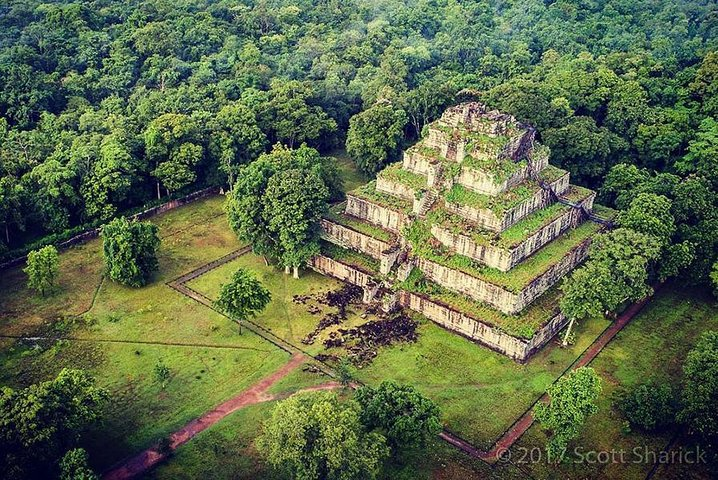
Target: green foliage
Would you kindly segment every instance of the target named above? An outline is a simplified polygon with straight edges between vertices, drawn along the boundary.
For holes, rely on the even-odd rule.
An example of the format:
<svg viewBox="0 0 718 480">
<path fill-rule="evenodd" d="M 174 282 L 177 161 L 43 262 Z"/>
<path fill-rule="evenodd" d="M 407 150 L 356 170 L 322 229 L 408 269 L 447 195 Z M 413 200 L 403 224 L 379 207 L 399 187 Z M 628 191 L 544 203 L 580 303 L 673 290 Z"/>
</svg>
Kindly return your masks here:
<svg viewBox="0 0 718 480">
<path fill-rule="evenodd" d="M 713 288 L 714 295 L 718 296 L 718 262 L 714 263 L 711 271 L 710 276 L 711 284 Z"/>
<path fill-rule="evenodd" d="M 76 446 L 83 429 L 99 419 L 103 408 L 109 397 L 105 390 L 95 387 L 93 378 L 84 371 L 63 369 L 55 379 L 30 386 L 20 390 L 14 390 L 7 388 L 0 389 L 0 423 L 3 427 L 0 431 L 0 465 L 8 478 L 46 478 L 56 467 L 64 452 Z"/>
<path fill-rule="evenodd" d="M 168 366 L 160 359 L 155 365 L 153 369 L 153 372 L 156 380 L 161 384 L 161 388 L 164 389 L 167 383 L 171 376 L 171 372 Z"/>
<path fill-rule="evenodd" d="M 218 298 L 214 303 L 218 308 L 235 320 L 241 321 L 249 319 L 253 317 L 264 309 L 271 300 L 271 294 L 252 273 L 240 267 L 232 276 L 230 282 L 222 285 L 220 291 Z"/>
<path fill-rule="evenodd" d="M 332 191 L 338 188 L 337 171 L 332 159 L 322 158 L 315 150 L 304 145 L 294 150 L 276 144 L 271 153 L 261 155 L 258 160 L 241 169 L 234 189 L 228 200 L 226 208 L 230 225 L 241 240 L 250 243 L 256 253 L 280 260 L 284 265 L 298 267 L 310 257 L 318 252 L 319 228 L 318 224 L 322 214 L 326 212 L 328 199 Z"/>
<path fill-rule="evenodd" d="M 619 228 L 608 233 L 599 235 L 591 246 L 587 263 L 573 272 L 569 280 L 563 283 L 561 287 L 564 294 L 560 302 L 562 311 L 567 317 L 578 320 L 600 315 L 607 311 L 613 311 L 625 301 L 636 301 L 651 293 L 652 289 L 648 284 L 648 267 L 650 263 L 657 260 L 660 254 L 660 244 L 654 237 L 625 228 Z"/>
<path fill-rule="evenodd" d="M 718 439 L 718 411 L 715 407 L 718 403 L 718 331 L 706 331 L 700 337 L 694 348 L 688 354 L 683 366 L 684 383 L 681 398 L 683 407 L 679 414 L 679 420 L 688 426 L 691 433 L 695 435 L 703 442 L 705 446 L 715 450 Z"/>
<path fill-rule="evenodd" d="M 29 252 L 27 259 L 27 265 L 23 270 L 28 277 L 28 287 L 37 291 L 43 296 L 54 288 L 59 271 L 59 259 L 57 250 L 53 245 L 48 245 L 38 250 Z"/>
<path fill-rule="evenodd" d="M 376 478 L 388 453 L 384 437 L 377 433 L 367 433 L 361 423 L 358 406 L 352 402 L 340 402 L 335 395 L 323 391 L 309 394 L 297 394 L 278 403 L 265 423 L 263 434 L 255 441 L 259 452 L 270 465 L 294 478 L 308 480 L 312 479 L 333 480 L 371 479 Z"/>
<path fill-rule="evenodd" d="M 389 443 L 394 449 L 401 450 L 424 446 L 429 437 L 438 434 L 442 427 L 440 410 L 435 403 L 421 394 L 413 387 L 409 385 L 400 385 L 392 381 L 384 381 L 376 389 L 368 386 L 363 387 L 357 391 L 356 398 L 362 408 L 361 417 L 363 423 L 370 429 L 378 428 L 384 432 Z"/>
<path fill-rule="evenodd" d="M 160 244 L 157 226 L 149 222 L 131 222 L 122 217 L 116 219 L 102 227 L 103 249 L 106 271 L 110 279 L 123 284 L 135 287 L 142 287 L 148 283 L 152 275 L 159 267 L 156 256 L 156 252 Z"/>
<path fill-rule="evenodd" d="M 369 175 L 374 175 L 388 163 L 395 159 L 400 151 L 404 128 L 408 120 L 405 111 L 394 106 L 387 100 L 381 100 L 369 108 L 351 118 L 346 143 L 347 152 L 356 162 L 361 171 Z"/>
<path fill-rule="evenodd" d="M 81 448 L 75 448 L 67 452 L 60 461 L 60 480 L 99 480 L 98 475 L 89 467 L 89 458 L 87 452 Z"/>
<path fill-rule="evenodd" d="M 337 377 L 341 385 L 346 388 L 350 385 L 354 378 L 353 368 L 351 362 L 348 357 L 342 357 L 338 363 L 336 367 Z"/>
<path fill-rule="evenodd" d="M 674 422 L 676 413 L 676 404 L 673 391 L 669 384 L 652 382 L 638 384 L 620 397 L 617 402 L 617 406 L 628 420 L 632 426 L 648 431 L 655 431 L 670 426 Z"/>
<path fill-rule="evenodd" d="M 539 402 L 534 409 L 534 417 L 540 424 L 543 429 L 550 431 L 551 435 L 547 444 L 547 451 L 551 459 L 557 460 L 561 459 L 569 442 L 578 436 L 581 428 L 588 418 L 597 411 L 596 401 L 601 391 L 600 378 L 596 372 L 590 367 L 581 367 L 560 378 L 557 382 L 550 386 L 547 391 L 550 398 L 549 403 Z"/>
<path fill-rule="evenodd" d="M 675 222 L 671 210 L 671 202 L 665 196 L 647 193 L 641 193 L 633 199 L 629 207 L 626 211 L 620 213 L 616 219 L 617 223 L 623 227 L 654 237 L 664 246 L 669 244 L 673 235 L 676 230 Z"/>
</svg>

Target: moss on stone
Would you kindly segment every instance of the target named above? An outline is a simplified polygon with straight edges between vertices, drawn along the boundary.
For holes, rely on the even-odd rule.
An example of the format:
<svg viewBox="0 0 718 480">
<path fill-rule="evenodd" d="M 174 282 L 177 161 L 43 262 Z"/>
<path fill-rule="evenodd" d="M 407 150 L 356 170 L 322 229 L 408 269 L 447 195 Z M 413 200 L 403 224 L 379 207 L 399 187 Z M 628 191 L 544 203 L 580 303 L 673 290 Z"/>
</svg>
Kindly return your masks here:
<svg viewBox="0 0 718 480">
<path fill-rule="evenodd" d="M 380 268 L 379 262 L 375 259 L 361 252 L 352 249 L 348 249 L 322 240 L 320 243 L 321 254 L 354 267 L 369 274 L 375 274 L 379 272 Z"/>
<path fill-rule="evenodd" d="M 423 176 L 409 171 L 402 168 L 402 163 L 395 163 L 383 169 L 378 175 L 379 178 L 384 178 L 391 181 L 402 184 L 414 190 L 419 190 L 427 188 L 427 179 Z"/>
<path fill-rule="evenodd" d="M 328 220 L 379 240 L 386 242 L 391 242 L 394 238 L 394 234 L 375 225 L 353 216 L 343 213 L 347 203 L 343 202 L 329 208 L 328 212 L 323 216 Z"/>
<path fill-rule="evenodd" d="M 380 205 L 406 214 L 410 214 L 412 210 L 412 203 L 400 198 L 380 192 L 376 190 L 376 181 L 372 181 L 361 187 L 350 192 L 349 194 L 369 201 Z"/>
</svg>

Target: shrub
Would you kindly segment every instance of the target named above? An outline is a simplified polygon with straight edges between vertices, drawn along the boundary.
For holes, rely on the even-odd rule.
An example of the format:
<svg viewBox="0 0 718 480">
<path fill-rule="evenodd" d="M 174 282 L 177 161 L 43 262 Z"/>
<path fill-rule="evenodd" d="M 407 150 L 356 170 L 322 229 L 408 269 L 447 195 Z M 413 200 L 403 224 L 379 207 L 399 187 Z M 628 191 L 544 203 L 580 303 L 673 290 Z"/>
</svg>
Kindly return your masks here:
<svg viewBox="0 0 718 480">
<path fill-rule="evenodd" d="M 618 399 L 617 406 L 633 427 L 638 427 L 647 431 L 656 431 L 671 425 L 675 420 L 676 409 L 673 390 L 670 385 L 650 382 L 636 386 Z"/>
</svg>

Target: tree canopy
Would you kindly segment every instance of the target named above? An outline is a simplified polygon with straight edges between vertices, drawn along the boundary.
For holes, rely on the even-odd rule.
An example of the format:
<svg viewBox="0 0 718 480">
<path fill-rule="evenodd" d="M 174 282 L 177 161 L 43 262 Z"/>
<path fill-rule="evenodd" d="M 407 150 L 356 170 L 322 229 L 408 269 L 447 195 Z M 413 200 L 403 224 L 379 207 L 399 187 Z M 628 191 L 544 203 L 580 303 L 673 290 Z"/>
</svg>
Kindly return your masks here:
<svg viewBox="0 0 718 480">
<path fill-rule="evenodd" d="M 252 273 L 240 267 L 232 276 L 231 280 L 227 283 L 222 285 L 217 299 L 214 304 L 233 319 L 241 321 L 249 319 L 262 311 L 271 300 L 271 294 Z"/>
<path fill-rule="evenodd" d="M 161 242 L 158 236 L 158 227 L 150 222 L 128 221 L 125 217 L 120 217 L 102 227 L 101 235 L 103 239 L 103 253 L 107 273 L 110 279 L 123 284 L 135 287 L 141 287 L 148 283 L 152 274 L 160 267 L 155 254 Z"/>
<path fill-rule="evenodd" d="M 340 402 L 334 394 L 322 392 L 296 394 L 286 400 L 279 402 L 264 425 L 263 432 L 257 440 L 257 448 L 269 464 L 297 479 L 344 480 L 376 478 L 388 453 L 384 437 L 376 432 L 367 433 L 361 423 L 358 406 L 353 402 Z"/>
</svg>

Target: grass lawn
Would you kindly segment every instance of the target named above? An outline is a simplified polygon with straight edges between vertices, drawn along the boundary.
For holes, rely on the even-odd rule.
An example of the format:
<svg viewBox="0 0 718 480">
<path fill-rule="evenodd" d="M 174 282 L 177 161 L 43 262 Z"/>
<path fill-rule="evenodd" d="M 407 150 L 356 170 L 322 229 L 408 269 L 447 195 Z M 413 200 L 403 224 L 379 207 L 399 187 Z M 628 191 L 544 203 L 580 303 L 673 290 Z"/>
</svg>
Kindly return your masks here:
<svg viewBox="0 0 718 480">
<path fill-rule="evenodd" d="M 593 340 L 608 324 L 603 320 L 594 320 L 580 324 L 577 344 L 565 350 L 552 344 L 537 354 L 526 365 L 520 365 L 504 356 L 477 345 L 424 319 L 420 325 L 418 343 L 405 344 L 382 350 L 372 364 L 356 373 L 359 379 L 370 384 L 376 384 L 388 379 L 411 384 L 435 401 L 441 408 L 445 426 L 482 448 L 487 448 L 523 413 Z"/>
<path fill-rule="evenodd" d="M 315 299 L 327 291 L 339 289 L 342 284 L 336 280 L 309 270 L 302 271 L 298 280 L 284 274 L 283 269 L 271 265 L 267 267 L 261 257 L 248 253 L 189 282 L 188 286 L 212 299 L 217 298 L 222 284 L 227 282 L 238 268 L 245 268 L 253 272 L 272 293 L 272 299 L 268 307 L 253 320 L 281 338 L 301 348 L 311 354 L 316 354 L 323 351 L 322 339 L 330 332 L 339 328 L 355 326 L 368 320 L 360 318 L 361 308 L 348 307 L 349 318 L 343 324 L 327 328 L 312 345 L 303 345 L 302 341 L 315 327 L 324 314 L 337 311 L 337 308 L 319 304 Z M 306 305 L 293 301 L 295 295 L 312 297 Z M 318 307 L 322 312 L 313 314 L 308 311 L 310 304 Z"/>
<path fill-rule="evenodd" d="M 601 375 L 603 390 L 598 403 L 599 411 L 587 423 L 580 437 L 570 444 L 569 453 L 578 448 L 581 452 L 620 450 L 626 451 L 629 459 L 634 448 L 646 449 L 658 453 L 667 445 L 672 432 L 653 434 L 636 431 L 624 434 L 622 427 L 624 420 L 620 412 L 612 407 L 612 400 L 617 392 L 653 378 L 659 381 L 668 381 L 676 387 L 680 384 L 682 364 L 688 351 L 692 348 L 700 334 L 705 331 L 718 329 L 718 311 L 715 307 L 715 300 L 706 292 L 684 289 L 671 285 L 665 287 L 640 315 L 635 318 L 600 354 L 591 365 Z M 653 464 L 640 463 L 589 465 L 577 463 L 568 463 L 560 465 L 548 465 L 544 462 L 522 465 L 531 471 L 534 478 L 607 478 L 611 479 L 644 478 Z M 515 462 L 526 449 L 541 448 L 545 445 L 546 435 L 535 424 L 520 440 L 513 450 L 512 457 Z M 672 466 L 662 470 L 678 475 L 679 467 Z M 675 478 L 660 473 L 656 478 Z"/>
<path fill-rule="evenodd" d="M 333 157 L 337 160 L 337 164 L 339 172 L 344 184 L 343 187 L 345 192 L 351 191 L 371 180 L 359 171 L 353 159 L 351 159 L 344 149 L 338 149 L 331 152 L 327 155 Z"/>
<path fill-rule="evenodd" d="M 18 268 L 2 276 L 0 333 L 31 336 L 43 333 L 92 341 L 61 340 L 40 343 L 25 341 L 5 340 L 0 355 L 3 367 L 0 377 L 3 384 L 17 387 L 53 377 L 62 367 L 85 368 L 95 376 L 99 384 L 111 391 L 111 400 L 104 423 L 91 432 L 87 446 L 94 464 L 99 470 L 145 447 L 274 371 L 289 359 L 287 354 L 250 332 L 239 335 L 236 326 L 223 317 L 186 298 L 165 284 L 179 275 L 238 248 L 239 243 L 226 225 L 222 210 L 223 197 L 213 197 L 166 213 L 153 219 L 159 226 L 162 243 L 159 253 L 160 271 L 149 285 L 141 289 L 124 287 L 109 281 L 100 282 L 102 267 L 100 239 L 70 249 L 61 255 L 60 290 L 52 296 L 38 297 L 24 287 L 24 275 Z M 154 376 L 153 369 L 160 359 L 169 367 L 172 376 L 164 390 Z M 98 285 L 97 294 L 93 305 L 92 298 Z"/>
</svg>

